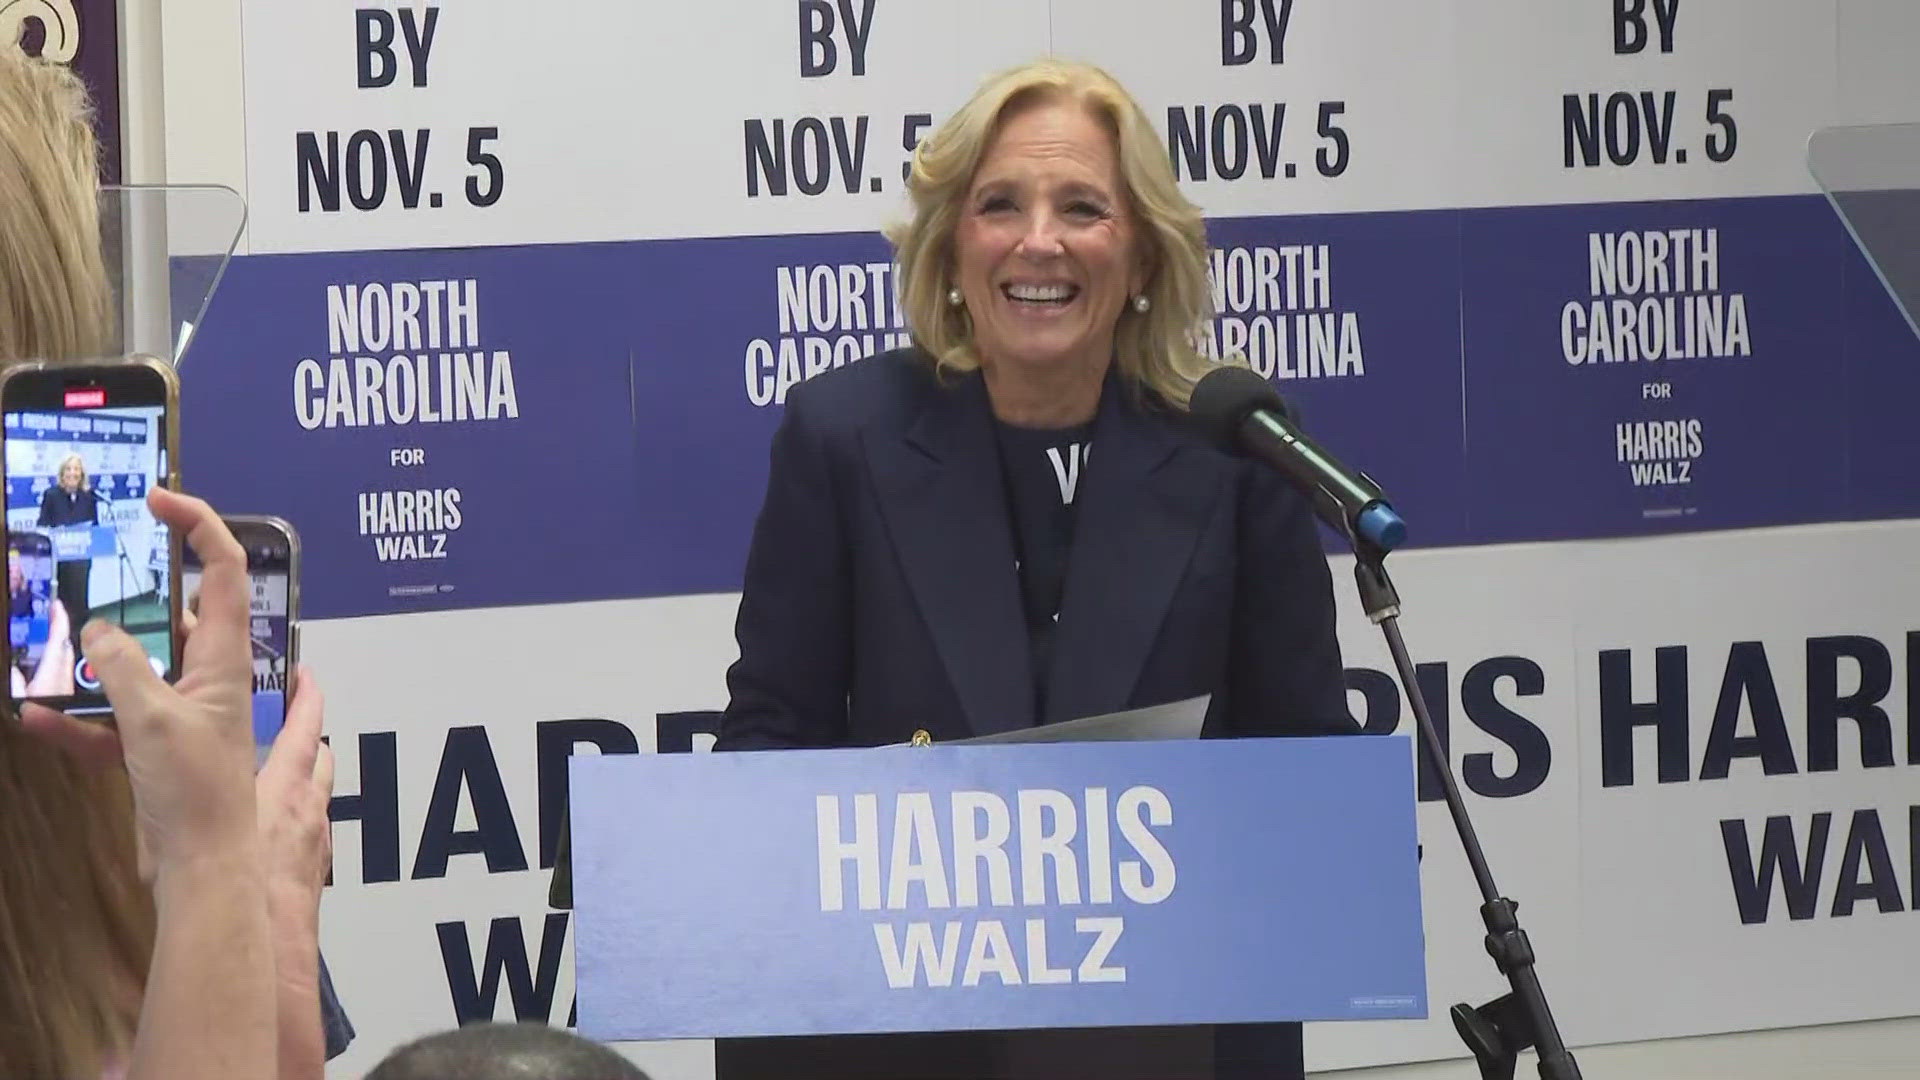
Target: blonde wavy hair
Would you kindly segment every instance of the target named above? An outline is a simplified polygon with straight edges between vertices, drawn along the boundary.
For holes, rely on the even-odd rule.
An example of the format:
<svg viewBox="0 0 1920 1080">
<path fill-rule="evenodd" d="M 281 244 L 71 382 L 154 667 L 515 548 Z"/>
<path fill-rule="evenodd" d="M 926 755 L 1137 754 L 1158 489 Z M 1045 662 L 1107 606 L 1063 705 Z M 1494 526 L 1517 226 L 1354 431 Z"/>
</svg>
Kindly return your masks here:
<svg viewBox="0 0 1920 1080">
<path fill-rule="evenodd" d="M 55 472 L 56 481 L 70 463 L 75 465 L 80 473 L 80 487 L 83 491 L 87 487 L 88 471 L 84 458 L 78 452 L 71 452 L 64 456 L 57 465 Z"/>
<path fill-rule="evenodd" d="M 151 895 L 139 875 L 130 789 L 124 769 L 80 766 L 59 751 L 23 734 L 12 719 L 0 719 L 0 1077 L 92 1077 L 130 1048 L 155 935 Z M 100 245 L 96 179 L 96 149 L 86 91 L 65 68 L 24 57 L 9 43 L 0 43 L 0 365 L 30 358 L 67 359 L 97 356 L 110 332 L 108 286 Z"/>
<path fill-rule="evenodd" d="M 1213 365 L 1196 346 L 1196 334 L 1212 313 L 1205 229 L 1200 210 L 1179 190 L 1164 143 L 1139 105 L 1111 75 L 1092 65 L 1050 58 L 1016 67 L 988 79 L 965 105 L 920 143 L 913 156 L 908 186 L 914 209 L 913 219 L 885 230 L 897 253 L 900 303 L 915 341 L 943 369 L 968 372 L 980 366 L 967 312 L 946 302 L 955 260 L 954 240 L 962 204 L 979 163 L 1002 122 L 1017 111 L 1038 103 L 1067 102 L 1086 108 L 1113 136 L 1125 204 L 1136 221 L 1135 235 L 1148 276 L 1144 292 L 1151 304 L 1145 314 L 1126 306 L 1115 330 L 1116 361 L 1123 376 L 1176 407 L 1185 408 L 1193 383 Z"/>
<path fill-rule="evenodd" d="M 0 76 L 6 87 L 0 94 L 0 198 L 0 360 L 89 358 L 99 355 L 112 328 L 109 287 L 101 248 L 97 180 L 97 147 L 91 127 L 91 111 L 84 85 L 66 69 L 1 46 Z"/>
</svg>

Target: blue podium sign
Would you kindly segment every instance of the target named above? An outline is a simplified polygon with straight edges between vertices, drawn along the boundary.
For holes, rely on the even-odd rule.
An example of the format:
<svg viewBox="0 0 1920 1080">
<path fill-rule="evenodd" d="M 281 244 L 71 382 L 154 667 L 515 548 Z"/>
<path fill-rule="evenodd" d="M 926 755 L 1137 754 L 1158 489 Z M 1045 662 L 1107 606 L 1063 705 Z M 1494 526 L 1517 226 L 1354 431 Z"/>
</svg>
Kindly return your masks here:
<svg viewBox="0 0 1920 1080">
<path fill-rule="evenodd" d="M 572 830 L 579 1030 L 605 1040 L 1425 1017 L 1426 994 L 1411 747 L 1404 736 L 922 747 L 573 758 Z"/>
<path fill-rule="evenodd" d="M 90 525 L 59 526 L 46 530 L 52 539 L 56 562 L 84 561 L 96 558 L 113 557 L 117 554 L 115 529 L 108 526 Z"/>
</svg>

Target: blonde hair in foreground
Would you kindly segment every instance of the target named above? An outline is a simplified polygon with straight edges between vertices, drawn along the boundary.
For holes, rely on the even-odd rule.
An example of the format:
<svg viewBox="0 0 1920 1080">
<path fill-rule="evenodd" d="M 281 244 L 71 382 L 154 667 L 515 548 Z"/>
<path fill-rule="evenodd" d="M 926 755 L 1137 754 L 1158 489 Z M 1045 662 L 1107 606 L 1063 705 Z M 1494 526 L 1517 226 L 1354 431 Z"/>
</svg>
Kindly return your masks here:
<svg viewBox="0 0 1920 1080">
<path fill-rule="evenodd" d="M 13 719 L 0 719 L 0 1077 L 91 1078 L 130 1047 L 155 931 L 151 897 L 138 875 L 130 789 L 123 769 L 85 767 L 21 732 Z M 70 72 L 0 45 L 0 364 L 31 358 L 64 359 L 97 355 L 108 333 L 106 278 L 99 248 L 94 146 L 85 91 Z"/>
<path fill-rule="evenodd" d="M 1199 209 L 1179 191 L 1164 144 L 1137 102 L 1106 72 L 1088 65 L 1049 58 L 1013 69 L 989 79 L 960 110 L 920 143 L 914 154 L 908 186 L 915 212 L 910 222 L 888 229 L 899 267 L 901 303 L 914 339 L 943 368 L 965 371 L 979 367 L 967 312 L 946 303 L 955 259 L 954 238 L 961 208 L 973 176 L 1001 121 L 1024 107 L 1049 101 L 1077 104 L 1101 121 L 1114 139 L 1123 197 L 1136 223 L 1136 241 L 1148 273 L 1145 294 L 1151 302 L 1146 314 L 1125 308 L 1115 332 L 1116 359 L 1121 373 L 1176 407 L 1185 408 L 1193 383 L 1212 365 L 1195 347 L 1195 333 L 1212 313 L 1204 223 Z"/>
<path fill-rule="evenodd" d="M 0 363 L 26 359 L 60 360 L 99 357 L 111 328 L 108 285 L 101 249 L 97 185 L 97 151 L 86 90 L 77 77 L 62 67 L 24 55 L 0 43 L 0 307 Z"/>
</svg>

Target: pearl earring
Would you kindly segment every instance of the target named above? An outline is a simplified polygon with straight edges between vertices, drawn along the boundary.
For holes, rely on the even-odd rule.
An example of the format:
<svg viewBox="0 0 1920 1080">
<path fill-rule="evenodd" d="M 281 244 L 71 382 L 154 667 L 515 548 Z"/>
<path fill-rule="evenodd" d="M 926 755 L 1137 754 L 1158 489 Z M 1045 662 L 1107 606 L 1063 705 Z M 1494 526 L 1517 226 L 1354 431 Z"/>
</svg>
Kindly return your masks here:
<svg viewBox="0 0 1920 1080">
<path fill-rule="evenodd" d="M 1151 302 L 1148 296 L 1144 293 L 1135 296 L 1132 301 L 1132 306 L 1135 311 L 1139 313 L 1146 313 L 1150 308 Z"/>
<path fill-rule="evenodd" d="M 950 306 L 957 307 L 963 303 L 963 293 L 956 287 L 948 289 L 947 300 Z"/>
</svg>

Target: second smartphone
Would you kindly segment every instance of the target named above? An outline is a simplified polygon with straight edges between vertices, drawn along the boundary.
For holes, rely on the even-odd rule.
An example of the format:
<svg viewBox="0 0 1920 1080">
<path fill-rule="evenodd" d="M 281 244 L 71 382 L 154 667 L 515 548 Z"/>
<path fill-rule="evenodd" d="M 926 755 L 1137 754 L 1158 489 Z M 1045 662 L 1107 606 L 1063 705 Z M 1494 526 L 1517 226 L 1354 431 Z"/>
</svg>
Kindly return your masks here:
<svg viewBox="0 0 1920 1080">
<path fill-rule="evenodd" d="M 8 653 L 13 709 L 29 698 L 80 716 L 112 712 L 80 645 L 80 631 L 91 618 L 111 621 L 139 640 L 156 672 L 171 682 L 177 676 L 176 635 L 181 602 L 175 541 L 147 509 L 146 495 L 154 486 L 176 488 L 178 385 L 170 366 L 151 357 L 94 363 L 21 363 L 0 373 L 0 462 L 4 469 L 11 602 Z"/>
<path fill-rule="evenodd" d="M 269 747 L 284 718 L 284 702 L 291 692 L 291 680 L 298 664 L 300 544 L 292 525 L 274 516 L 225 515 L 221 517 L 245 552 L 250 586 L 250 632 L 253 663 L 253 688 L 257 699 L 254 718 L 256 747 Z M 200 590 L 201 566 L 190 548 L 182 551 L 183 593 L 190 605 Z"/>
</svg>

